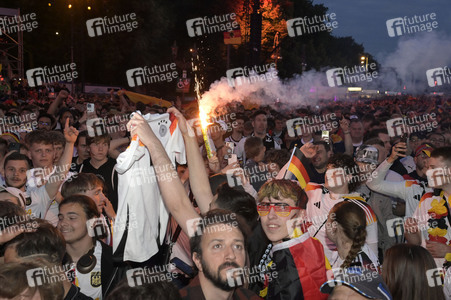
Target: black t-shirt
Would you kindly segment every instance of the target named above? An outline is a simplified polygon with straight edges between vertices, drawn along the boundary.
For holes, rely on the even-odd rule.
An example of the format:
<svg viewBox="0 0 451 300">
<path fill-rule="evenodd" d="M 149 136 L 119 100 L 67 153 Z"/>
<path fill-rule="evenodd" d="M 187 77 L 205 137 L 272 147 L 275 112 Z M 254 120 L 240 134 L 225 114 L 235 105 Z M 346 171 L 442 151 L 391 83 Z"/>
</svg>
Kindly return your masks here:
<svg viewBox="0 0 451 300">
<path fill-rule="evenodd" d="M 116 164 L 116 160 L 109 157 L 107 161 L 97 169 L 92 166 L 89 159 L 85 160 L 80 168 L 82 173 L 92 173 L 96 175 L 100 178 L 105 182 L 105 188 L 104 192 L 106 196 L 112 204 L 115 211 L 117 211 L 118 204 L 118 200 L 117 189 L 118 181 L 117 172 L 115 172 L 114 168 Z"/>
<path fill-rule="evenodd" d="M 83 163 L 79 164 L 77 164 L 77 162 L 78 156 L 72 158 L 72 162 L 70 170 L 72 172 L 79 173 L 80 169 L 80 168 Z"/>
<path fill-rule="evenodd" d="M 275 142 L 272 136 L 267 133 L 265 137 L 262 141 L 263 141 L 263 145 L 265 146 L 266 150 L 267 151 L 271 149 L 275 148 Z"/>
<path fill-rule="evenodd" d="M 310 182 L 321 184 L 324 184 L 325 182 L 325 173 L 326 172 L 322 173 L 317 172 L 315 168 L 314 168 L 312 164 L 310 167 L 307 171 L 310 178 Z"/>
</svg>

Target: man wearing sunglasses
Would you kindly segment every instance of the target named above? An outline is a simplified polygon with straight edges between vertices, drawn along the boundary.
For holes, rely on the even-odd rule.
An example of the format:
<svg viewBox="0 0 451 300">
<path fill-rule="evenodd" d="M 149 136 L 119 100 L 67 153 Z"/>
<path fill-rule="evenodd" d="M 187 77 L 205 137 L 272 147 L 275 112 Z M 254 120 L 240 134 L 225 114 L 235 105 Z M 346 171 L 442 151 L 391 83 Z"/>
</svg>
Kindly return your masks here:
<svg viewBox="0 0 451 300">
<path fill-rule="evenodd" d="M 307 203 L 307 195 L 295 182 L 284 180 L 271 180 L 264 184 L 258 194 L 258 203 L 257 208 L 263 230 L 271 243 L 260 261 L 259 270 L 267 270 L 263 273 L 267 279 L 268 284 L 262 287 L 259 296 L 269 299 L 278 299 L 282 297 L 288 299 L 303 299 L 307 298 L 322 299 L 327 299 L 327 295 L 321 293 L 319 289 L 325 278 L 327 281 L 326 270 L 326 261 L 322 245 L 318 240 L 311 238 L 308 232 L 308 223 L 305 219 L 305 211 Z M 269 272 L 276 271 L 278 276 L 274 278 L 269 277 Z"/>
</svg>

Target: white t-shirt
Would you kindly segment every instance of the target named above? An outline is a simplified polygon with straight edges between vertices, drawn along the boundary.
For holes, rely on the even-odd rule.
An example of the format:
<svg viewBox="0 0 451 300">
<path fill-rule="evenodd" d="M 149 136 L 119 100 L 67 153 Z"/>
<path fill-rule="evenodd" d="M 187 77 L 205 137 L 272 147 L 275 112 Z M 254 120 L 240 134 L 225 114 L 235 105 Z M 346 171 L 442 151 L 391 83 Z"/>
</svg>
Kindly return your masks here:
<svg viewBox="0 0 451 300">
<path fill-rule="evenodd" d="M 225 138 L 225 142 L 230 142 L 234 143 L 235 148 L 236 148 L 240 141 L 246 138 L 243 135 L 239 141 L 235 141 L 232 137 L 233 136 L 228 136 L 230 137 Z"/>
<path fill-rule="evenodd" d="M 127 213 L 135 217 L 129 222 L 136 222 L 135 229 L 129 230 L 125 246 L 123 259 L 138 262 L 146 261 L 158 252 L 157 238 L 159 237 L 159 244 L 163 243 L 169 218 L 168 213 L 161 197 L 154 168 L 150 163 L 151 159 L 149 152 L 146 147 L 133 138 L 129 147 L 117 159 L 116 169 L 118 173 L 118 210 L 113 229 L 113 251 L 117 250 L 125 230 L 124 224 L 127 219 Z M 144 116 L 155 134 L 161 142 L 174 167 L 176 159 L 179 164 L 186 164 L 184 141 L 175 117 L 171 121 L 168 113 L 163 114 L 148 114 Z M 163 180 L 180 180 L 177 178 L 159 178 Z"/>
<path fill-rule="evenodd" d="M 101 272 L 101 265 L 102 247 L 100 242 L 96 240 L 96 245 L 94 251 L 94 255 L 97 261 L 95 266 L 93 270 L 89 273 L 85 274 L 80 273 L 78 270 L 75 270 L 75 285 L 80 288 L 81 293 L 96 300 L 102 300 Z"/>
<path fill-rule="evenodd" d="M 51 199 L 46 190 L 44 182 L 46 182 L 53 172 L 44 177 L 42 173 L 43 168 L 36 168 L 28 171 L 29 176 L 28 177 L 26 187 L 26 195 L 31 198 L 31 203 L 25 207 L 26 211 L 28 215 L 34 214 L 38 218 L 44 219 L 49 209 L 53 199 Z M 45 178 L 45 180 L 42 179 Z"/>
<path fill-rule="evenodd" d="M 365 212 L 367 224 L 367 235 L 366 242 L 374 253 L 377 253 L 378 241 L 377 221 L 376 216 L 368 203 L 353 199 L 362 197 L 359 193 L 354 194 L 342 195 L 336 200 L 331 199 L 329 191 L 321 184 L 309 183 L 305 189 L 308 197 L 307 212 L 308 221 L 311 222 L 315 230 L 308 229 L 313 237 L 316 231 L 317 233 L 315 237 L 322 242 L 326 256 L 331 262 L 333 251 L 336 251 L 335 244 L 326 237 L 326 226 L 324 222 L 327 218 L 330 211 L 334 205 L 347 199 L 359 205 Z"/>
</svg>

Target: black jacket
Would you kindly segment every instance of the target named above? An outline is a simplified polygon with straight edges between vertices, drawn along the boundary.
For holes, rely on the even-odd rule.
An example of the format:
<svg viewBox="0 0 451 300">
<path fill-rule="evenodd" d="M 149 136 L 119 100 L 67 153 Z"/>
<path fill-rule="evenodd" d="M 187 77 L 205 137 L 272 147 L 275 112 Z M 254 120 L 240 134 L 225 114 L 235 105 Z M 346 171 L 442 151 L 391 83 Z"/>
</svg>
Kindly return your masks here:
<svg viewBox="0 0 451 300">
<path fill-rule="evenodd" d="M 123 262 L 121 263 L 117 263 L 113 262 L 113 256 L 112 249 L 113 248 L 102 242 L 100 242 L 102 246 L 101 269 L 101 274 L 102 294 L 104 298 L 108 295 L 121 280 L 126 277 L 126 271 L 131 268 L 127 264 Z"/>
</svg>

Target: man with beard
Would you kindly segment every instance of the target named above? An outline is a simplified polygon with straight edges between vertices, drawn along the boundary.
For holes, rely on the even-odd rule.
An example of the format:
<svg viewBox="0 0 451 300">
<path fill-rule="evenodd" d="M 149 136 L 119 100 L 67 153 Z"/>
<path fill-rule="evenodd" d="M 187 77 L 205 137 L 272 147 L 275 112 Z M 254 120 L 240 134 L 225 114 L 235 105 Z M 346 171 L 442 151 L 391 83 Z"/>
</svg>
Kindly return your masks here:
<svg viewBox="0 0 451 300">
<path fill-rule="evenodd" d="M 238 272 L 233 272 L 234 269 L 244 268 L 246 261 L 246 238 L 247 240 L 246 226 L 235 213 L 231 213 L 225 210 L 216 209 L 210 211 L 197 223 L 193 224 L 195 234 L 190 240 L 190 245 L 192 254 L 192 258 L 199 272 L 187 287 L 180 290 L 180 294 L 183 299 L 195 300 L 204 299 L 208 300 L 231 299 L 260 299 L 256 294 L 249 290 L 244 288 L 234 286 L 240 284 L 241 279 L 234 276 L 240 276 Z"/>
<path fill-rule="evenodd" d="M 324 184 L 325 180 L 325 175 L 329 158 L 334 154 L 329 144 L 323 141 L 317 141 L 312 144 L 317 146 L 316 150 L 316 154 L 311 158 L 311 162 L 308 166 L 307 172 L 309 173 L 310 181 L 316 183 L 320 184 Z"/>
</svg>

